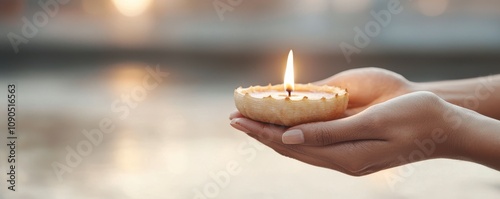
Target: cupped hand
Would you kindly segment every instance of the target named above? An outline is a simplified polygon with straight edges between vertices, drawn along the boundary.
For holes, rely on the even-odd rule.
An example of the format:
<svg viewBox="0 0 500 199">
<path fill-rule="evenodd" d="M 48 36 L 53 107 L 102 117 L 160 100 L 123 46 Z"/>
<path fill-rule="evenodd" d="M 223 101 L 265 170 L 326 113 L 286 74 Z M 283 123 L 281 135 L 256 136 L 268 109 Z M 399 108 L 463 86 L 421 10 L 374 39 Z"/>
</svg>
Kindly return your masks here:
<svg viewBox="0 0 500 199">
<path fill-rule="evenodd" d="M 349 103 L 348 108 L 346 111 L 346 116 L 353 115 L 364 110 L 372 105 L 380 103 L 401 95 L 406 94 L 411 92 L 413 83 L 409 81 L 399 74 L 384 69 L 376 68 L 361 68 L 359 69 L 354 69 L 345 71 L 323 80 L 314 83 L 314 84 L 335 86 L 348 89 L 349 95 Z"/>
<path fill-rule="evenodd" d="M 468 114 L 466 110 L 446 102 L 431 92 L 414 92 L 374 105 L 355 115 L 337 120 L 304 124 L 288 128 L 254 121 L 246 118 L 237 112 L 230 115 L 231 125 L 235 128 L 244 132 L 283 155 L 314 165 L 334 169 L 353 176 L 361 176 L 385 169 L 413 162 L 434 158 L 450 156 L 452 150 L 459 130 L 450 128 L 442 114 L 452 112 L 455 117 Z M 359 94 L 358 100 L 369 104 L 376 100 L 360 99 L 370 95 Z M 369 94 L 380 98 L 389 94 L 379 94 L 386 92 L 377 91 Z M 372 78 L 388 76 L 381 73 L 377 71 L 372 73 Z M 358 88 L 358 84 L 346 84 L 352 88 Z M 363 91 L 353 89 L 355 93 Z M 347 76 L 338 76 L 344 78 L 352 78 Z M 450 136 L 451 133 L 457 133 L 457 135 Z M 369 81 L 377 81 L 373 79 Z"/>
</svg>

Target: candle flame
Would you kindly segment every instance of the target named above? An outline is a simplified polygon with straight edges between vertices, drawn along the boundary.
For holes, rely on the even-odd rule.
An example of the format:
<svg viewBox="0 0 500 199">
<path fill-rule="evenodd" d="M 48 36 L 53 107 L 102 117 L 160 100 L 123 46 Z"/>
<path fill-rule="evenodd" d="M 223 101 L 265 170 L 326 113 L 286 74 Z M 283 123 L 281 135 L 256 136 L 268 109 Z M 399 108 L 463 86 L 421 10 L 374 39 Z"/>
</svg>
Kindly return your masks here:
<svg viewBox="0 0 500 199">
<path fill-rule="evenodd" d="M 294 89 L 294 69 L 293 56 L 293 52 L 294 51 L 290 50 L 288 57 L 287 63 L 284 80 L 284 89 L 290 94 Z"/>
</svg>

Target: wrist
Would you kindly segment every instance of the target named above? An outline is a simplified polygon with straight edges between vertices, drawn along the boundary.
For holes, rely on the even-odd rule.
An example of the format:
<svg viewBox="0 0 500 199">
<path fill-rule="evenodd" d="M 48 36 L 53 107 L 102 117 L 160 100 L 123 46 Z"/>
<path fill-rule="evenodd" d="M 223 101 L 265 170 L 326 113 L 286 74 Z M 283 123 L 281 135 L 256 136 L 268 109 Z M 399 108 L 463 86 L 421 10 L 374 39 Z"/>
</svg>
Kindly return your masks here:
<svg viewBox="0 0 500 199">
<path fill-rule="evenodd" d="M 430 133 L 429 135 L 433 140 L 436 145 L 436 153 L 430 158 L 445 158 L 458 159 L 457 157 L 462 155 L 457 153 L 457 149 L 461 147 L 460 146 L 462 135 L 462 128 L 464 121 L 468 121 L 465 117 L 462 112 L 462 108 L 447 102 L 435 94 L 437 101 L 433 104 L 436 109 L 428 114 L 434 116 L 431 121 L 435 121 L 429 123 L 431 128 L 426 131 Z"/>
<path fill-rule="evenodd" d="M 442 123 L 443 129 L 446 133 L 447 138 L 443 148 L 445 151 L 442 157 L 446 158 L 463 160 L 467 160 L 470 156 L 468 148 L 471 127 L 474 123 L 470 115 L 469 110 L 463 108 L 450 103 L 444 102 L 442 113 Z"/>
<path fill-rule="evenodd" d="M 451 124 L 449 128 L 450 134 L 449 133 L 450 139 L 449 146 L 446 146 L 451 150 L 448 157 L 454 159 L 463 160 L 477 163 L 500 170 L 500 134 L 497 130 L 500 126 L 500 122 L 467 109 L 455 106 L 457 110 L 460 109 L 460 114 L 456 114 L 453 124 L 448 121 Z"/>
</svg>

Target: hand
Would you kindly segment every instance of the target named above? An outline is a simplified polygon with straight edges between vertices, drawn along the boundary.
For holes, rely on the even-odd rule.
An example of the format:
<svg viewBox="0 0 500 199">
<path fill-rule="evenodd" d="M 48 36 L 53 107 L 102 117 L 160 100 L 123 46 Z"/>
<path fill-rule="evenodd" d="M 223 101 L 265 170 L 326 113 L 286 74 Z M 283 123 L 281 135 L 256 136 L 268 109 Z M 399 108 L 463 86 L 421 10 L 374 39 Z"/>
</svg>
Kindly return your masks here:
<svg viewBox="0 0 500 199">
<path fill-rule="evenodd" d="M 431 92 L 416 92 L 404 95 L 373 106 L 353 116 L 332 121 L 312 123 L 295 126 L 288 129 L 284 127 L 258 122 L 245 118 L 237 112 L 231 114 L 231 126 L 244 132 L 283 155 L 314 165 L 337 170 L 350 175 L 359 176 L 369 174 L 381 170 L 417 161 L 442 157 L 456 158 L 454 152 L 462 137 L 462 131 L 468 118 L 479 115 L 468 110 L 448 103 Z M 465 122 L 458 127 L 445 118 L 447 113 L 453 113 L 453 117 L 460 118 Z M 379 72 L 373 72 L 378 77 L 385 77 Z M 384 96 L 384 94 L 376 94 L 372 91 L 372 95 Z M 352 88 L 357 88 L 357 84 Z M 363 92 L 359 90 L 354 92 Z"/>
<path fill-rule="evenodd" d="M 395 97 L 411 92 L 413 83 L 407 80 L 402 76 L 396 73 L 384 69 L 376 68 L 363 68 L 359 69 L 355 69 L 342 72 L 324 80 L 314 83 L 320 85 L 329 85 L 348 89 L 349 95 L 349 103 L 348 108 L 346 111 L 346 116 L 353 115 L 371 106 L 372 105 L 380 103 Z"/>
</svg>

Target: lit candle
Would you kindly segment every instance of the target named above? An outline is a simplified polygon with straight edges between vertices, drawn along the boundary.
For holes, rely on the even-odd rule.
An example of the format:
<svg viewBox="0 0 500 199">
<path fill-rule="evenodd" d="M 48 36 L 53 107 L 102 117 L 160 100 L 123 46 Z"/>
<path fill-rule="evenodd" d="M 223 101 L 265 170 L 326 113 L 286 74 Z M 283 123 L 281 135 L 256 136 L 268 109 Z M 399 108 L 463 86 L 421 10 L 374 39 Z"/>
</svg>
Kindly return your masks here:
<svg viewBox="0 0 500 199">
<path fill-rule="evenodd" d="M 294 69 L 293 56 L 293 52 L 294 51 L 290 50 L 288 57 L 287 63 L 284 80 L 284 87 L 287 92 L 288 92 L 288 96 L 291 97 L 291 93 L 294 89 Z"/>
<path fill-rule="evenodd" d="M 348 104 L 348 93 L 346 89 L 324 85 L 320 86 L 309 84 L 294 84 L 293 59 L 293 51 L 289 52 L 285 74 L 284 83 L 279 85 L 257 86 L 253 86 L 246 88 L 239 87 L 234 92 L 234 96 L 235 104 L 240 113 L 246 117 L 258 121 L 287 126 L 294 126 L 300 124 L 312 122 L 333 120 L 342 116 Z"/>
</svg>

